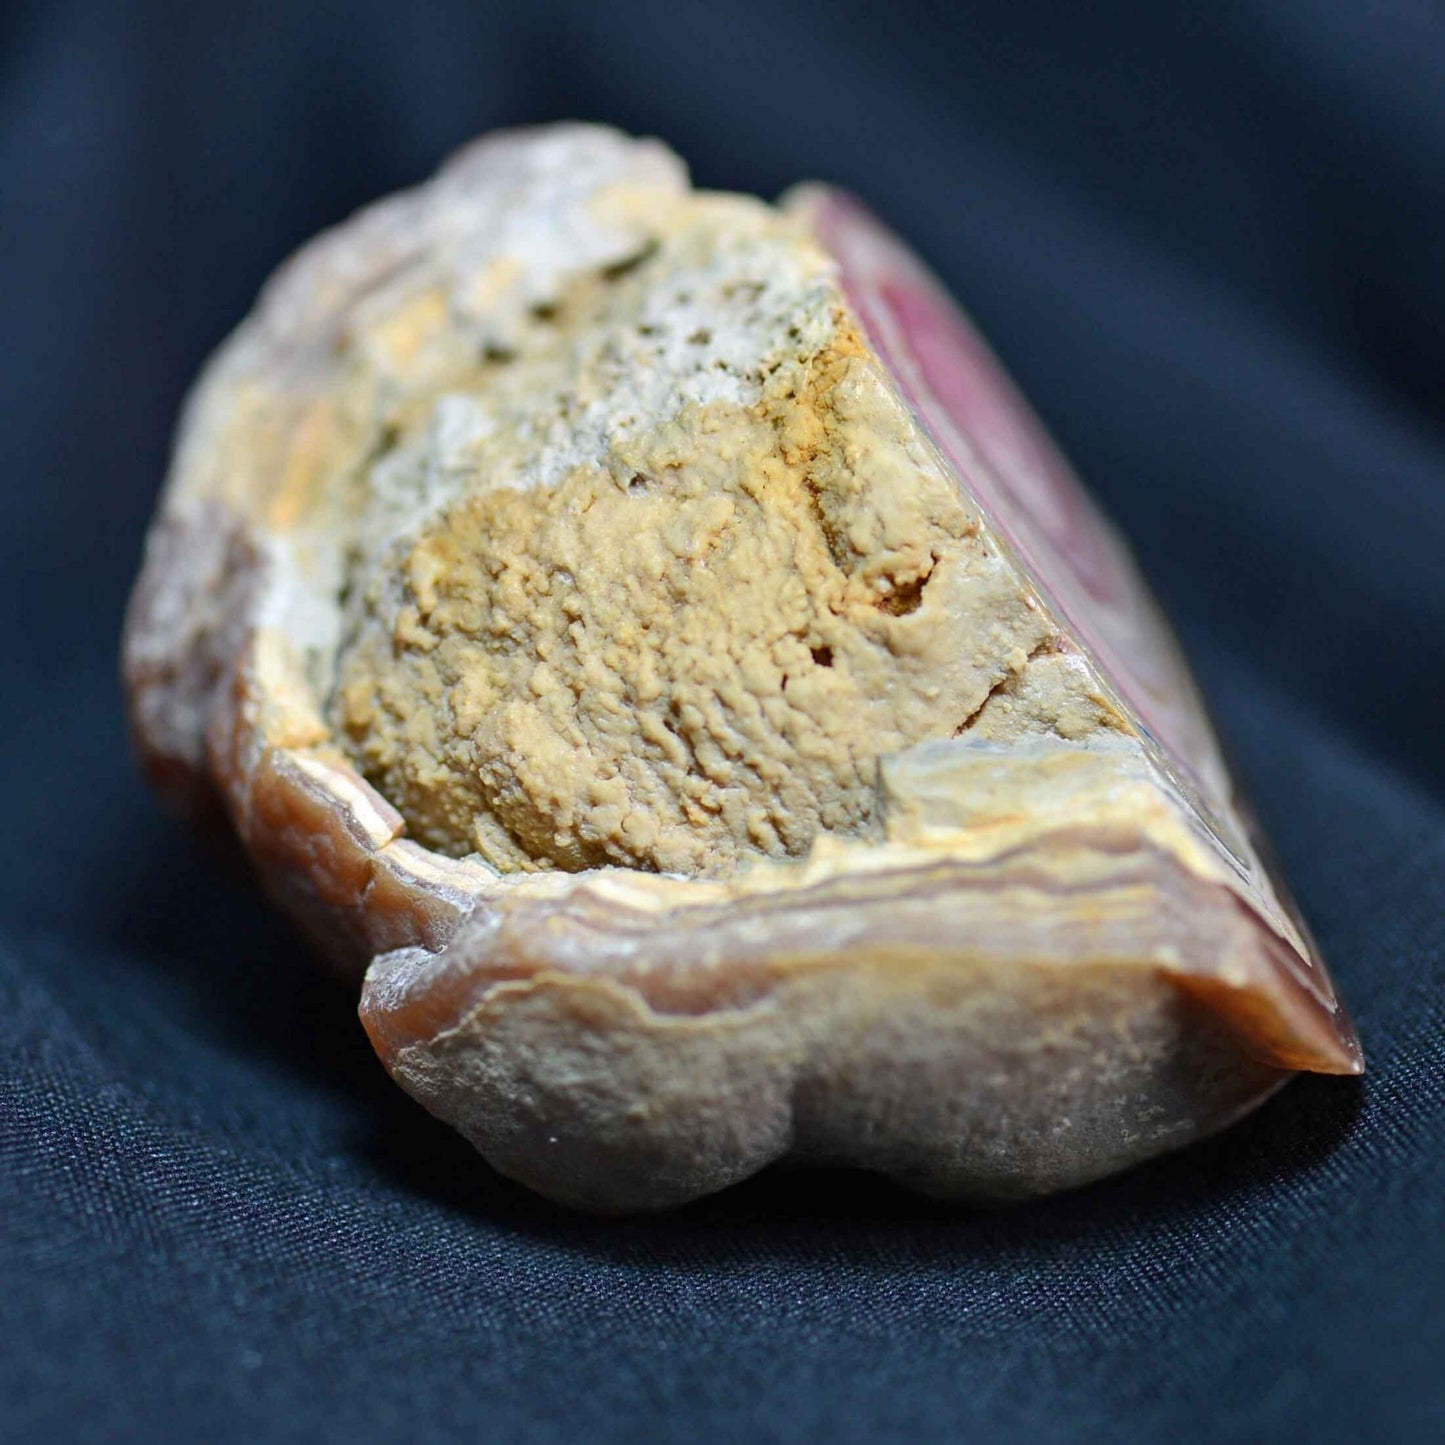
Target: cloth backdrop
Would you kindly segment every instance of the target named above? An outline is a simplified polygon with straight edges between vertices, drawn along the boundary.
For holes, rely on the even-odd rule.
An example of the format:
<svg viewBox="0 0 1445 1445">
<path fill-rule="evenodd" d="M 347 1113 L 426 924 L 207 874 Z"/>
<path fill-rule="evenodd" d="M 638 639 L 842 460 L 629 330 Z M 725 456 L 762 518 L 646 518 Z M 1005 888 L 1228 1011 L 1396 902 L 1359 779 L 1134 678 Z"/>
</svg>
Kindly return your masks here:
<svg viewBox="0 0 1445 1445">
<path fill-rule="evenodd" d="M 218 5 L 35 1 L 0 17 L 0 457 L 0 807 L 0 1436 L 13 1441 L 751 1441 L 1225 1442 L 1445 1440 L 1445 12 L 1430 0 L 1213 0 L 1208 4 L 818 0 Z M 289 249 L 375 195 L 423 177 L 449 149 L 488 127 L 565 116 L 597 118 L 669 138 L 707 185 L 773 193 L 808 175 L 851 186 L 912 240 L 963 299 L 1138 552 L 1172 615 L 1362 1033 L 1371 1071 L 1362 1082 L 1304 1079 L 1220 1139 L 1069 1197 L 999 1213 L 943 1209 L 859 1174 L 771 1175 L 672 1216 L 609 1223 L 568 1216 L 501 1180 L 390 1084 L 368 1050 L 348 996 L 316 974 L 290 930 L 152 804 L 129 764 L 116 679 L 118 624 L 185 384 Z"/>
</svg>

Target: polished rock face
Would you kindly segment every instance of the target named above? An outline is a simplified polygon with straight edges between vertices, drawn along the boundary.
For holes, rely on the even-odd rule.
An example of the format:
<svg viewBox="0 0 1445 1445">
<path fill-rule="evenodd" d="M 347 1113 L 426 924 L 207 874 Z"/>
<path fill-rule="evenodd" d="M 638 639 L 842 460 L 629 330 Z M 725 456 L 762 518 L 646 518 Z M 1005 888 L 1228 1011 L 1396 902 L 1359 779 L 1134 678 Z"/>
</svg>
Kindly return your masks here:
<svg viewBox="0 0 1445 1445">
<path fill-rule="evenodd" d="M 1007 1197 L 1075 1184 L 1221 1126 L 1300 1068 L 1356 1072 L 1359 1052 L 1319 960 L 1260 857 L 1186 670 L 1130 559 L 961 314 L 906 249 L 849 197 L 806 186 L 777 206 L 694 191 L 664 148 L 591 127 L 558 127 L 481 142 L 424 187 L 384 202 L 313 244 L 282 272 L 196 388 L 127 629 L 127 663 L 137 735 L 156 780 L 195 808 L 219 802 L 275 893 L 363 986 L 362 1019 L 397 1080 L 508 1172 L 584 1208 L 653 1208 L 720 1187 L 781 1156 L 864 1164 L 941 1195 Z"/>
</svg>

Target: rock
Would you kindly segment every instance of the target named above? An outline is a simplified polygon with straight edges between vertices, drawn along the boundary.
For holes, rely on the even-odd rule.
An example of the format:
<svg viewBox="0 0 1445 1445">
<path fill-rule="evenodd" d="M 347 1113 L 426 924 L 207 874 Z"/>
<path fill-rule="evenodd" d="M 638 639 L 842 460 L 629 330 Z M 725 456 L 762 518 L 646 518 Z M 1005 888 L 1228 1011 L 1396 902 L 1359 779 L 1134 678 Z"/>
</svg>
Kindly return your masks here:
<svg viewBox="0 0 1445 1445">
<path fill-rule="evenodd" d="M 1358 1073 L 1361 1054 L 1313 945 L 1261 859 L 1191 680 L 1130 559 L 966 321 L 914 258 L 850 197 L 805 186 L 776 206 L 693 190 L 669 151 L 595 127 L 563 126 L 482 140 L 424 186 L 382 202 L 311 244 L 281 271 L 195 388 L 128 621 L 124 657 L 139 748 L 158 784 L 195 813 L 224 812 L 278 898 L 362 991 L 361 1018 L 393 1077 L 505 1172 L 570 1205 L 604 1211 L 662 1208 L 723 1187 L 780 1158 L 861 1165 L 942 1197 L 1004 1199 L 1076 1185 L 1222 1127 L 1299 1070 Z"/>
</svg>

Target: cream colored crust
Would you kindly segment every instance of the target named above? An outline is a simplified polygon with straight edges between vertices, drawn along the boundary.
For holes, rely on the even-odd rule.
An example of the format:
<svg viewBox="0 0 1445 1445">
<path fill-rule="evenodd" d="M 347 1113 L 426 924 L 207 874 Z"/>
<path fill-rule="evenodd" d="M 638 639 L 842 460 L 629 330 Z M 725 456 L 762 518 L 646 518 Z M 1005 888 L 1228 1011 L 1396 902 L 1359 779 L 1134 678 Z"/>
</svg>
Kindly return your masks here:
<svg viewBox="0 0 1445 1445">
<path fill-rule="evenodd" d="M 410 549 L 399 607 L 368 620 L 343 656 L 337 715 L 360 766 L 401 809 L 418 841 L 454 854 L 476 853 L 501 870 L 619 865 L 690 874 L 724 871 L 749 854 L 804 855 L 819 832 L 860 835 L 876 824 L 877 761 L 925 738 L 960 735 L 996 686 L 1018 675 L 1052 630 L 946 480 L 911 457 L 895 411 L 860 359 L 832 350 L 781 368 L 754 409 L 721 403 L 663 418 L 630 458 L 625 482 L 598 466 L 580 467 L 551 488 L 518 489 L 498 480 L 456 502 Z M 847 471 L 842 460 L 866 438 L 872 449 L 866 471 Z"/>
<path fill-rule="evenodd" d="M 750 201 L 737 206 L 763 234 L 795 237 L 799 295 L 814 294 L 815 346 L 760 379 L 648 405 L 630 434 L 550 423 L 533 451 L 503 403 L 534 363 L 577 369 L 586 301 L 641 288 L 661 231 L 690 215 L 681 168 L 663 149 L 581 126 L 496 138 L 465 153 L 428 187 L 388 201 L 312 245 L 282 273 L 197 386 L 127 624 L 126 665 L 137 741 L 156 780 L 191 807 L 221 806 L 271 889 L 350 978 L 368 973 L 362 1016 L 385 1063 L 430 1108 L 459 1125 L 497 1166 L 586 1208 L 657 1207 L 719 1186 L 782 1154 L 855 1162 L 940 1193 L 1002 1196 L 1070 1185 L 1220 1126 L 1296 1068 L 1357 1072 L 1359 1053 L 1325 976 L 1143 752 L 1097 678 L 900 411 L 813 244 Z M 689 604 L 652 617 L 659 641 L 625 648 L 616 638 L 655 595 L 626 589 L 631 567 L 684 568 L 727 506 L 738 562 L 698 584 Z M 654 729 L 647 669 L 697 708 L 687 764 Z M 601 581 L 576 616 L 540 583 L 571 547 Z M 514 468 L 504 486 L 475 486 L 470 449 L 489 436 Z M 479 589 L 515 638 L 479 644 L 464 612 Z M 545 517 L 589 503 L 607 525 L 594 537 Z M 417 742 L 436 688 L 446 693 L 447 726 Z M 585 646 L 564 640 L 577 620 L 605 635 Z M 738 723 L 755 702 L 768 727 L 753 736 Z M 456 784 L 502 759 L 486 789 Z M 606 765 L 626 784 L 626 803 L 607 793 Z M 481 687 L 471 730 L 456 720 Z"/>
<path fill-rule="evenodd" d="M 876 830 L 878 761 L 923 740 L 963 736 L 994 691 L 1007 688 L 988 720 L 1083 739 L 1102 729 L 1128 732 L 1082 658 L 1041 660 L 1039 653 L 1066 644 L 953 482 L 852 324 L 831 263 L 794 220 L 746 198 L 667 193 L 628 205 L 646 243 L 630 264 L 572 276 L 528 323 L 466 367 L 393 377 L 386 448 L 365 467 L 361 529 L 332 717 L 352 759 L 400 810 L 419 843 L 510 872 L 616 865 L 692 875 L 725 873 L 749 858 L 804 856 L 819 834 L 862 836 Z M 417 295 L 378 322 L 392 348 L 437 324 L 436 296 Z M 374 391 L 372 348 L 359 342 L 345 381 L 351 395 Z M 619 203 L 603 195 L 591 207 L 605 215 Z"/>
</svg>

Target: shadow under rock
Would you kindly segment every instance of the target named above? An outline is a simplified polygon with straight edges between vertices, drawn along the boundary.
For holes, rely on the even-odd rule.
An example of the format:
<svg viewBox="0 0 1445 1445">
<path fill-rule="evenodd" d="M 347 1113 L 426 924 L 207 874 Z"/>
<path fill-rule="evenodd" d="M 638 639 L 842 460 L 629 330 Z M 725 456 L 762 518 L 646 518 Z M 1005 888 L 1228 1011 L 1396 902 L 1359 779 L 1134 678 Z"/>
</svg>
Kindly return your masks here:
<svg viewBox="0 0 1445 1445">
<path fill-rule="evenodd" d="M 233 838 L 198 834 L 177 821 L 156 817 L 145 827 L 123 866 L 111 878 L 99 912 L 102 936 L 174 989 L 189 1012 L 189 1022 L 210 1040 L 241 1056 L 261 1056 L 295 1074 L 331 1087 L 334 1092 L 385 1099 L 395 1092 L 371 1050 L 356 1016 L 356 993 L 328 973 L 300 933 L 268 902 Z"/>
<path fill-rule="evenodd" d="M 184 1024 L 233 1056 L 264 1061 L 307 1089 L 320 1091 L 347 1118 L 343 1151 L 357 1181 L 378 1180 L 388 1188 L 481 1216 L 522 1219 L 553 1208 L 489 1168 L 460 1135 L 428 1114 L 391 1081 L 373 1051 L 357 1016 L 357 991 L 329 973 L 306 939 L 266 898 L 239 846 L 229 834 L 205 835 L 151 810 L 133 820 L 124 854 L 116 859 L 94 901 L 94 923 L 116 958 L 133 960 L 162 986 L 165 1008 L 184 1012 Z"/>
</svg>

